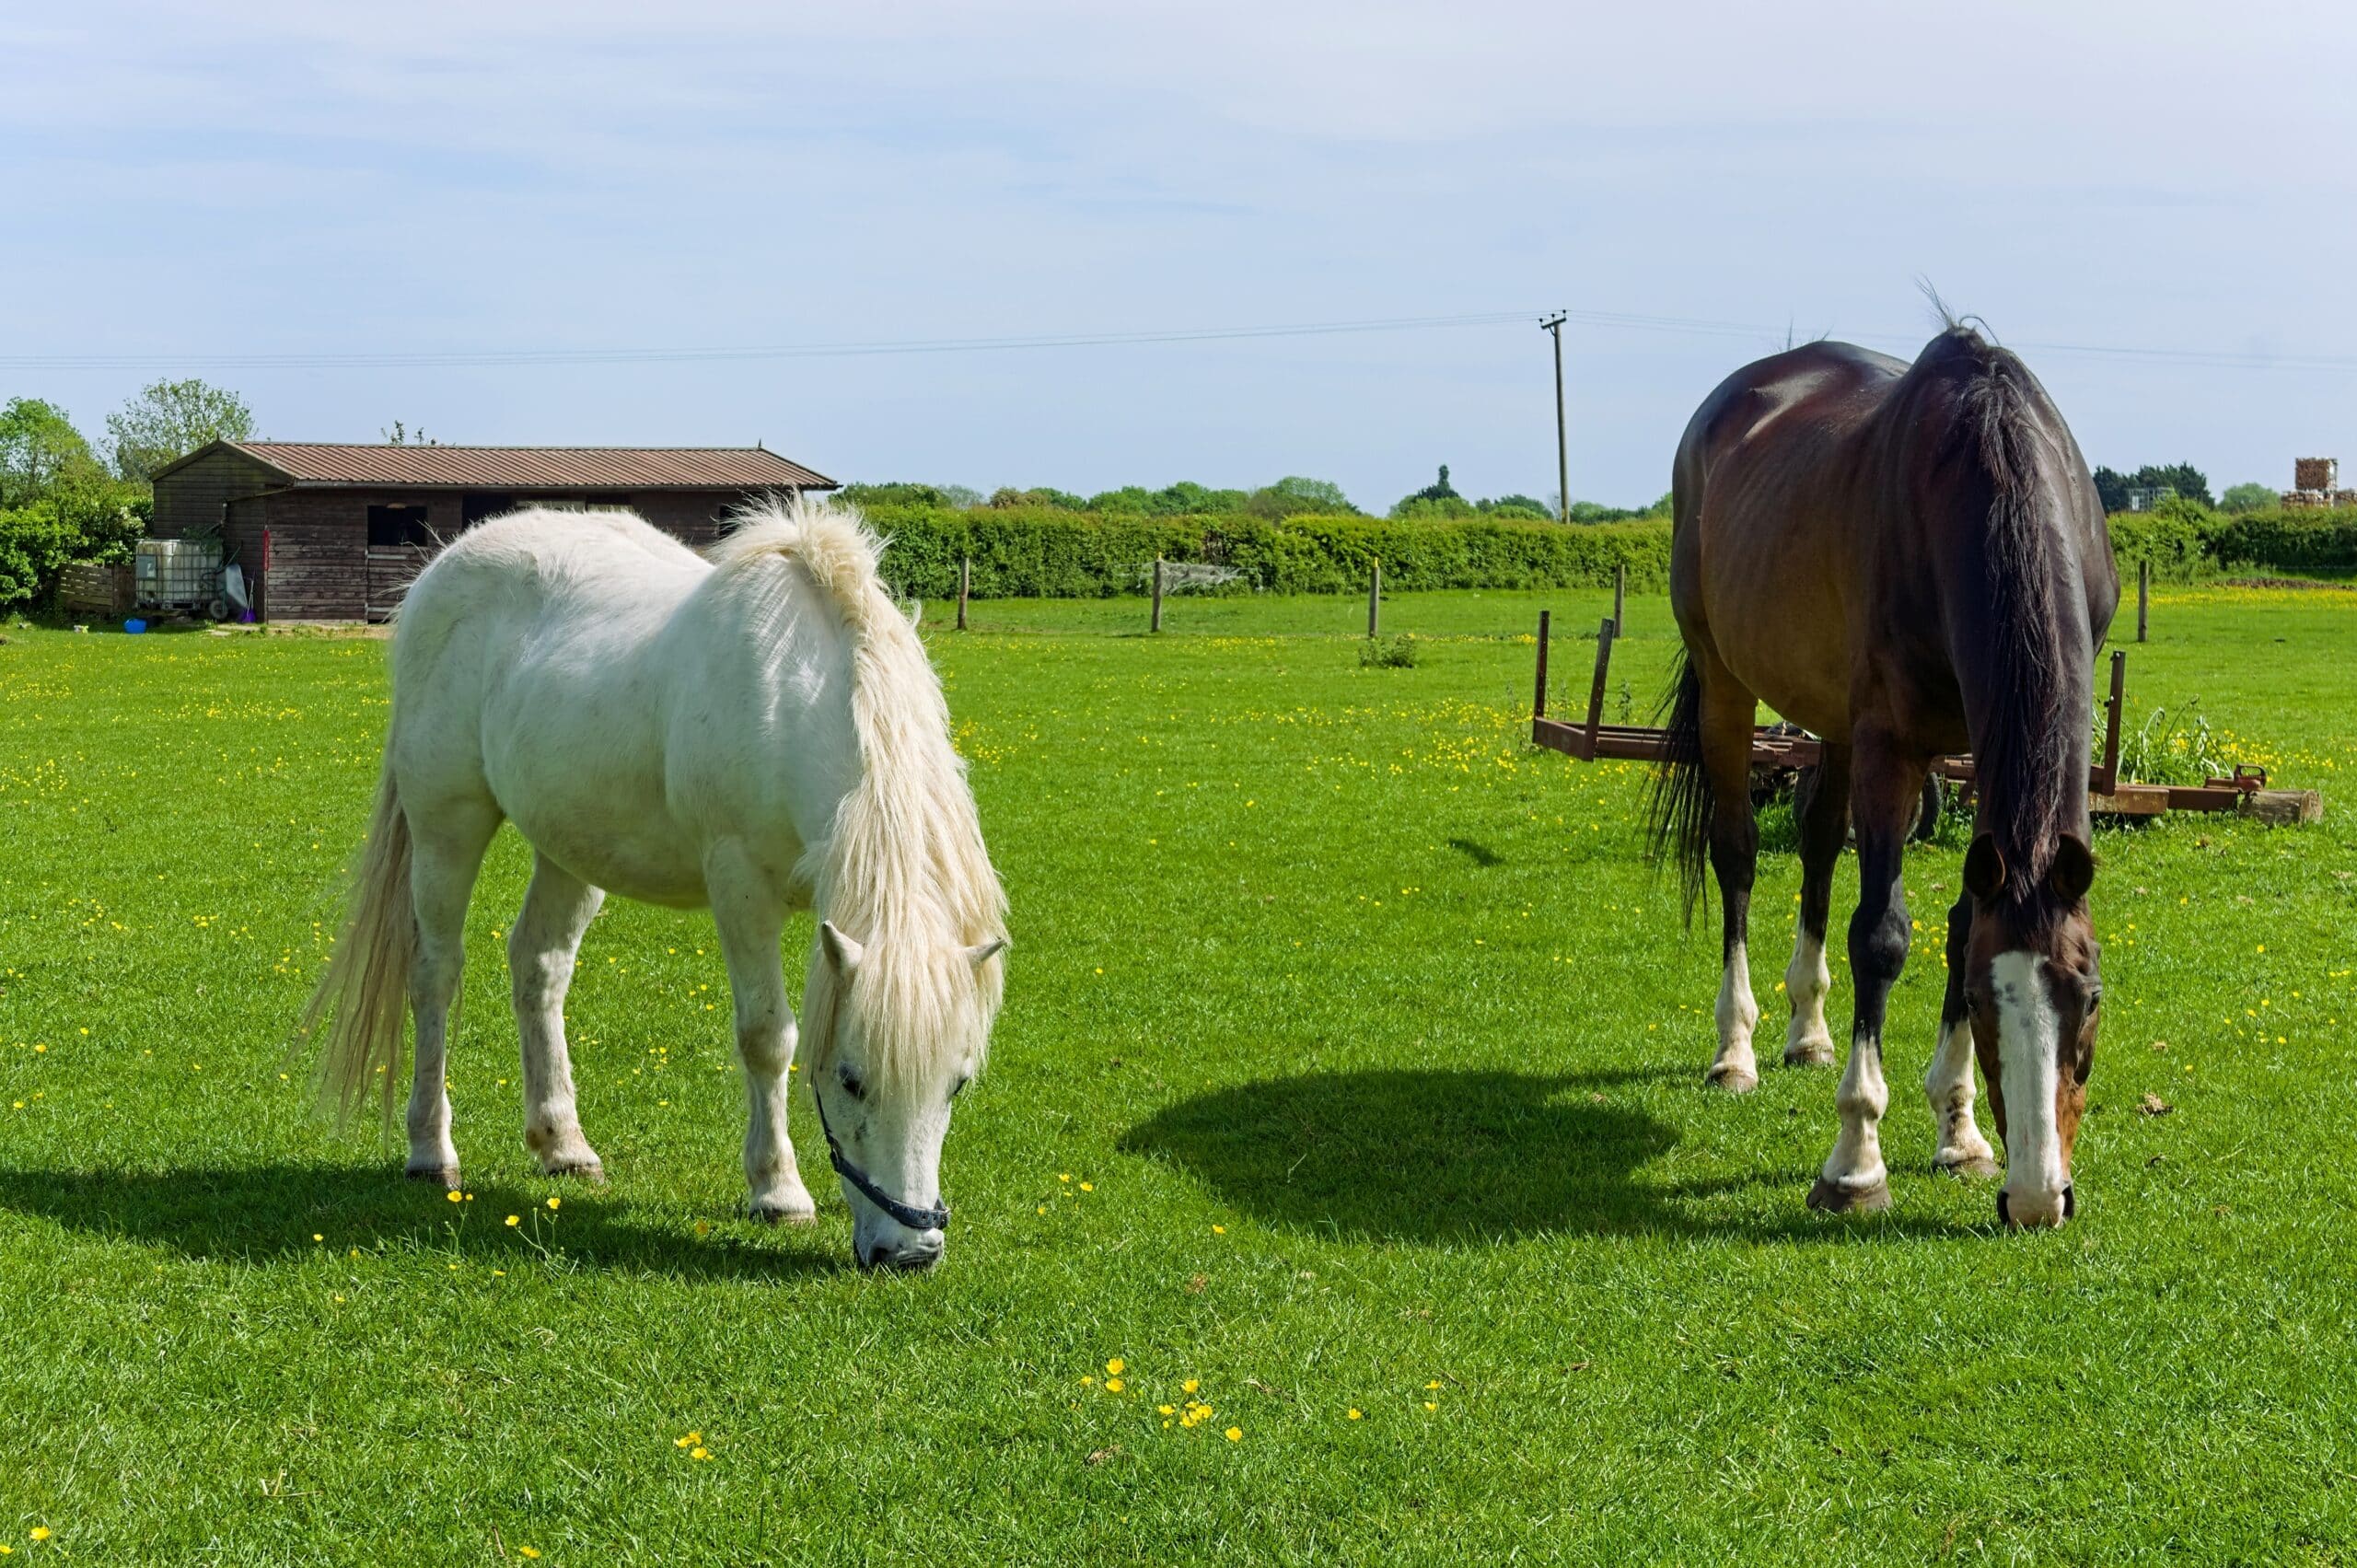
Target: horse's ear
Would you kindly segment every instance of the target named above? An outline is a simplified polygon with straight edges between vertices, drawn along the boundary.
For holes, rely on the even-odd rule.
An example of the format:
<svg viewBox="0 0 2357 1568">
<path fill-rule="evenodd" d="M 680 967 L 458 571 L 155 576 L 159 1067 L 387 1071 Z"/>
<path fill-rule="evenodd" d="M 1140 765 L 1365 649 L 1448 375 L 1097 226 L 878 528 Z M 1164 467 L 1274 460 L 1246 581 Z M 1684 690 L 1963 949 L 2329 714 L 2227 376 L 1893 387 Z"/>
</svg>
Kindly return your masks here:
<svg viewBox="0 0 2357 1568">
<path fill-rule="evenodd" d="M 1966 889 L 1976 900 L 1986 902 L 1995 898 L 2004 883 L 2005 868 L 2003 857 L 1991 834 L 1982 833 L 1975 838 L 1969 847 L 1964 863 L 1963 877 Z"/>
<path fill-rule="evenodd" d="M 978 968 L 991 958 L 1007 948 L 1011 945 L 1006 938 L 997 938 L 966 948 L 967 955 L 973 965 Z"/>
<path fill-rule="evenodd" d="M 860 962 L 864 950 L 861 944 L 828 921 L 822 923 L 820 929 L 821 943 L 831 967 L 839 977 L 851 975 Z"/>
<path fill-rule="evenodd" d="M 2054 860 L 2048 873 L 2049 888 L 2064 905 L 2074 905 L 2085 897 L 2095 875 L 2096 864 L 2090 848 L 2084 841 L 2074 834 L 2065 833 L 2060 838 Z"/>
</svg>

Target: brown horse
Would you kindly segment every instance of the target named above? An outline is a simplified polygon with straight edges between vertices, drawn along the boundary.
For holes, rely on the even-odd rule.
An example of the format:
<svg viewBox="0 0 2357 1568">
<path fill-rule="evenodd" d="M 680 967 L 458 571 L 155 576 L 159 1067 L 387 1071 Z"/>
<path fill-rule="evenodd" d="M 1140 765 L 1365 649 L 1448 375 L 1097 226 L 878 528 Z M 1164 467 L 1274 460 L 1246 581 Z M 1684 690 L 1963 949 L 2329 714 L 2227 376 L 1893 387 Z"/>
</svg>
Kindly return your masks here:
<svg viewBox="0 0 2357 1568">
<path fill-rule="evenodd" d="M 1847 944 L 1856 990 L 1849 1059 L 1838 1094 L 1842 1130 L 1808 1201 L 1821 1210 L 1879 1209 L 1890 1202 L 1876 1127 L 1888 1104 L 1880 1059 L 1887 1000 L 1910 948 L 1901 856 L 1932 760 L 1969 750 L 1978 761 L 1978 822 L 1947 929 L 1947 982 L 1938 1044 L 1924 1085 L 1938 1128 L 1937 1169 L 1993 1176 L 1991 1150 L 1974 1121 L 1973 1056 L 1987 1077 L 2009 1164 L 1997 1208 L 2013 1225 L 2059 1225 L 2075 1211 L 2070 1166 L 2098 1026 L 2099 967 L 2085 898 L 2093 875 L 2087 811 L 2093 662 L 2119 596 L 2102 510 L 2079 447 L 2043 389 L 2017 357 L 1952 319 L 1910 365 L 1843 343 L 1816 343 L 1748 365 L 1714 389 L 1691 420 L 1676 456 L 1672 598 L 1688 655 L 1670 700 L 1672 743 L 1654 796 L 1656 842 L 1681 860 L 1689 920 L 1708 858 L 1723 896 L 1724 975 L 1716 1012 L 1720 1045 L 1708 1081 L 1739 1092 L 1757 1086 L 1746 933 L 1758 843 L 1748 790 L 1748 749 L 1759 703 L 1823 738 L 1823 769 L 1796 805 L 1804 877 L 1797 942 L 1785 979 L 1792 1008 L 1786 1063 L 1830 1063 L 1824 946 L 1833 868 L 1854 825 L 1862 888 Z"/>
</svg>

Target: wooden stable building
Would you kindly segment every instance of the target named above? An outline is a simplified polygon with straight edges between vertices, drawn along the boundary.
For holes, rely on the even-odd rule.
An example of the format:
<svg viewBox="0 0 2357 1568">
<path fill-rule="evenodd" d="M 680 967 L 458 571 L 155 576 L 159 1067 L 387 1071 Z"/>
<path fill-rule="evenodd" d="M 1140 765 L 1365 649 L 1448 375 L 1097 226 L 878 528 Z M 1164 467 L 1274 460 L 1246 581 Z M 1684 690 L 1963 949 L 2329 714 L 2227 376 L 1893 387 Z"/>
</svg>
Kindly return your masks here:
<svg viewBox="0 0 2357 1568">
<path fill-rule="evenodd" d="M 503 447 L 218 441 L 157 471 L 152 534 L 162 539 L 219 534 L 225 562 L 241 567 L 257 618 L 276 621 L 345 621 L 386 620 L 410 581 L 442 545 L 483 518 L 523 506 L 625 507 L 693 545 L 718 538 L 732 509 L 764 494 L 836 489 L 837 482 L 763 448 Z"/>
</svg>

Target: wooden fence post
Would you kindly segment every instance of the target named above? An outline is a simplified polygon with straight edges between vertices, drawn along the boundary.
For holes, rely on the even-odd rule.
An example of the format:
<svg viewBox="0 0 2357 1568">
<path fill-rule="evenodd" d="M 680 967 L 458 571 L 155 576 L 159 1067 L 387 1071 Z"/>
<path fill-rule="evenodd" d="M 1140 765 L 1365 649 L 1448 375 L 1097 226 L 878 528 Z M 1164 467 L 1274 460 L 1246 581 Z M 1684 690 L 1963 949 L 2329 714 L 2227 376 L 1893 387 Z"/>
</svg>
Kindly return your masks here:
<svg viewBox="0 0 2357 1568">
<path fill-rule="evenodd" d="M 2140 645 L 2147 641 L 2149 600 L 2151 579 L 2151 563 L 2148 557 L 2139 563 L 2137 622 L 2136 640 Z"/>
<path fill-rule="evenodd" d="M 968 629 L 968 603 L 970 587 L 970 557 L 961 557 L 957 627 L 961 632 Z"/>
<path fill-rule="evenodd" d="M 1367 625 L 1367 637 L 1372 640 L 1377 637 L 1379 626 L 1379 601 L 1381 587 L 1381 570 L 1379 558 L 1372 563 L 1368 604 Z"/>
<path fill-rule="evenodd" d="M 1159 633 L 1162 629 L 1164 586 L 1164 559 L 1158 555 L 1154 562 L 1152 591 L 1152 603 L 1150 631 Z"/>
<path fill-rule="evenodd" d="M 1623 628 L 1625 610 L 1625 595 L 1627 574 L 1625 563 L 1618 563 L 1615 569 L 1613 616 L 1614 631 L 1618 633 Z"/>
</svg>

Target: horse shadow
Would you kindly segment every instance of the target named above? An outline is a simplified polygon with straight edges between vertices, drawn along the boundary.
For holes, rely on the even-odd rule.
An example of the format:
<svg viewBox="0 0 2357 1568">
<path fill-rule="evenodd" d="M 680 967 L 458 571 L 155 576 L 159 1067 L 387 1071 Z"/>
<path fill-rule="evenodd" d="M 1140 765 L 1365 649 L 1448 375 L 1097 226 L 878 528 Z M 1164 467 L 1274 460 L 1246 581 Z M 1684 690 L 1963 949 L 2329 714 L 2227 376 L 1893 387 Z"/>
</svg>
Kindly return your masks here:
<svg viewBox="0 0 2357 1568">
<path fill-rule="evenodd" d="M 1886 1214 L 1846 1222 L 1807 1213 L 1800 1202 L 1815 1172 L 1780 1169 L 1675 1181 L 1648 1177 L 1645 1169 L 1678 1144 L 1678 1129 L 1607 1089 L 1685 1073 L 1659 1068 L 1597 1073 L 1531 1074 L 1486 1070 L 1380 1070 L 1314 1073 L 1231 1086 L 1174 1103 L 1134 1126 L 1120 1141 L 1123 1152 L 1160 1160 L 1189 1174 L 1235 1208 L 1264 1223 L 1330 1238 L 1439 1246 L 1496 1244 L 1546 1236 L 1658 1235 L 1813 1244 L 1973 1235 L 1983 1229 L 1936 1217 Z M 1793 1200 L 1768 1214 L 1723 1213 L 1702 1201 L 1761 1186 L 1789 1190 Z"/>
<path fill-rule="evenodd" d="M 407 1181 L 391 1169 L 297 1164 L 140 1170 L 0 1169 L 0 1210 L 40 1216 L 77 1232 L 169 1248 L 193 1260 L 274 1261 L 329 1249 L 425 1251 L 472 1263 L 522 1268 L 539 1260 L 540 1248 L 574 1265 L 706 1281 L 765 1281 L 847 1270 L 851 1260 L 799 1233 L 736 1234 L 743 1225 L 695 1238 L 634 1222 L 629 1202 L 589 1189 L 551 1212 L 540 1196 L 494 1181 L 467 1188 L 475 1196 L 454 1203 L 438 1185 Z M 511 1213 L 523 1218 L 512 1228 L 504 1220 Z"/>
</svg>

